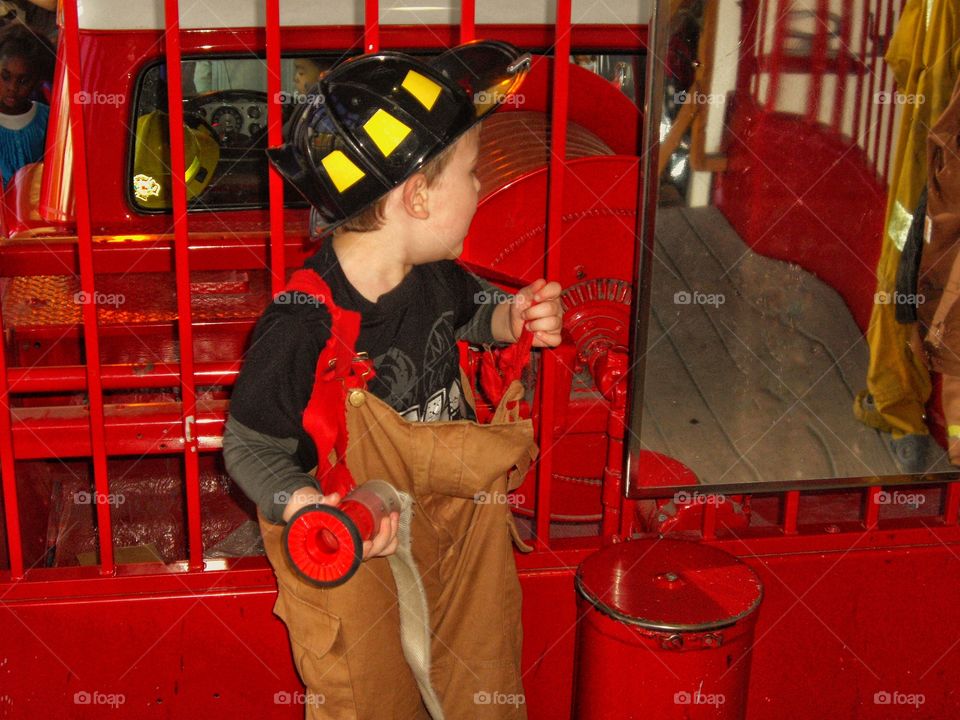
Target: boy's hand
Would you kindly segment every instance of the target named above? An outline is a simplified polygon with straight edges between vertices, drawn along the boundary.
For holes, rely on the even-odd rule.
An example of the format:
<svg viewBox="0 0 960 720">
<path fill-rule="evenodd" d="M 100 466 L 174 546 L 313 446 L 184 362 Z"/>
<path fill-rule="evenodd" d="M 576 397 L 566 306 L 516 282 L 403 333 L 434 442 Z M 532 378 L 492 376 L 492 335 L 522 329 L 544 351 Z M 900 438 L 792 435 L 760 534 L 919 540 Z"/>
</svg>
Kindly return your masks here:
<svg viewBox="0 0 960 720">
<path fill-rule="evenodd" d="M 510 328 L 515 339 L 519 339 L 521 333 L 525 325 L 534 335 L 533 345 L 537 347 L 554 347 L 560 345 L 563 312 L 559 298 L 563 289 L 558 282 L 548 282 L 542 278 L 517 292 L 513 302 L 508 304 Z"/>
<path fill-rule="evenodd" d="M 341 498 L 338 493 L 333 493 L 329 495 L 324 495 L 314 487 L 305 486 L 298 489 L 292 494 L 285 507 L 282 516 L 284 522 L 289 522 L 290 518 L 303 507 L 314 504 L 321 504 L 335 506 L 339 504 Z"/>
<path fill-rule="evenodd" d="M 373 557 L 384 557 L 392 554 L 396 551 L 398 543 L 397 535 L 399 518 L 399 513 L 394 512 L 382 519 L 379 531 L 372 540 L 363 543 L 363 560 Z"/>
<path fill-rule="evenodd" d="M 382 519 L 379 532 L 370 540 L 363 543 L 363 558 L 380 557 L 391 555 L 396 551 L 399 514 L 395 512 Z M 339 504 L 341 497 L 337 492 L 325 496 L 313 487 L 302 487 L 294 492 L 283 511 L 283 521 L 288 522 L 293 515 L 303 507 L 314 504 L 321 504 L 335 506 Z"/>
</svg>

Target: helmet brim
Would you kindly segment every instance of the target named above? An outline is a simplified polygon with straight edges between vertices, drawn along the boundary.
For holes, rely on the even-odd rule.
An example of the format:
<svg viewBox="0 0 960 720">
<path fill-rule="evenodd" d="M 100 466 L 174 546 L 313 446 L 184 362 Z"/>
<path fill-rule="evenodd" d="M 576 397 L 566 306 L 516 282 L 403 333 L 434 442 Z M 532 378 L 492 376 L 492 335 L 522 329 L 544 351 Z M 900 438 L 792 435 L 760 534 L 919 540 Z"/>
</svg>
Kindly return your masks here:
<svg viewBox="0 0 960 720">
<path fill-rule="evenodd" d="M 496 41 L 478 40 L 450 49 L 429 62 L 429 66 L 460 87 L 472 101 L 477 123 L 490 114 L 515 94 L 530 68 L 532 61 L 530 53 L 523 53 L 509 44 Z"/>
</svg>

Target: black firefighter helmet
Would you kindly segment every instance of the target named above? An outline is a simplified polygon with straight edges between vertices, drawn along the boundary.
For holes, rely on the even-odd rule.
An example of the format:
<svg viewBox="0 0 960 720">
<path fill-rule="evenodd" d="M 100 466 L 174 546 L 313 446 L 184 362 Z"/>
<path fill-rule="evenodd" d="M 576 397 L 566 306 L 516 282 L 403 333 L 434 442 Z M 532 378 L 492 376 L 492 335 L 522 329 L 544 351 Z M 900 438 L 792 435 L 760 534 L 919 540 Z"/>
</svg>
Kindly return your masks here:
<svg viewBox="0 0 960 720">
<path fill-rule="evenodd" d="M 387 51 L 350 58 L 332 70 L 315 85 L 295 112 L 286 144 L 266 151 L 275 167 L 312 205 L 311 232 L 324 233 L 366 208 L 402 182 L 504 102 L 518 88 L 530 66 L 531 57 L 506 43 L 495 41 L 476 41 L 448 50 L 427 63 L 402 53 Z"/>
</svg>

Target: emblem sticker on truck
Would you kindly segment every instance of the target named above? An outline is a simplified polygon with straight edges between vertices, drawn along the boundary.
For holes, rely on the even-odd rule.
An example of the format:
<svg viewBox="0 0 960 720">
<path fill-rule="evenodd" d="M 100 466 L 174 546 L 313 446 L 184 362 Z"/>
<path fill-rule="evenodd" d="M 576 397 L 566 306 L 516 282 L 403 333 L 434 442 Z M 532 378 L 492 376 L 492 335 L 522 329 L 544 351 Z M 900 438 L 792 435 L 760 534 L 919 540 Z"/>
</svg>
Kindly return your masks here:
<svg viewBox="0 0 960 720">
<path fill-rule="evenodd" d="M 136 198 L 142 202 L 146 201 L 149 197 L 158 197 L 160 194 L 161 186 L 153 177 L 143 174 L 138 174 L 133 177 L 133 189 Z"/>
</svg>

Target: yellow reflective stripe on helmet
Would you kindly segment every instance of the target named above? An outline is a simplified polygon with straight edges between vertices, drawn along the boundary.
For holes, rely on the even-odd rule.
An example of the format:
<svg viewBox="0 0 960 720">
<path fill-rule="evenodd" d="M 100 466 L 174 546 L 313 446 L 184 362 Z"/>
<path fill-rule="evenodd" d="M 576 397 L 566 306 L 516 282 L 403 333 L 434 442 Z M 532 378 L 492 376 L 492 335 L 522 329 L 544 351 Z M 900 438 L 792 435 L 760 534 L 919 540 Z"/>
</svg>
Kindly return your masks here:
<svg viewBox="0 0 960 720">
<path fill-rule="evenodd" d="M 334 150 L 324 157 L 321 162 L 328 175 L 339 192 L 343 192 L 364 177 L 365 173 L 340 150 Z"/>
<path fill-rule="evenodd" d="M 396 148 L 411 133 L 411 128 L 381 108 L 363 125 L 364 129 L 380 150 L 387 158 Z"/>
<path fill-rule="evenodd" d="M 412 70 L 409 70 L 400 86 L 407 90 L 416 99 L 430 112 L 437 99 L 442 89 L 441 86 L 432 80 Z"/>
</svg>

